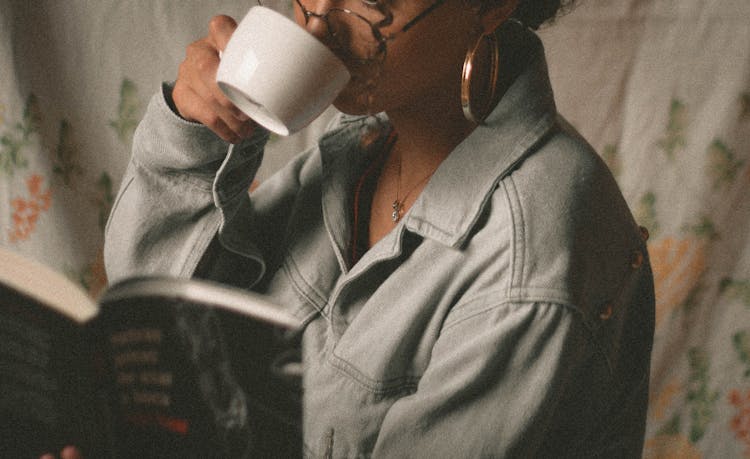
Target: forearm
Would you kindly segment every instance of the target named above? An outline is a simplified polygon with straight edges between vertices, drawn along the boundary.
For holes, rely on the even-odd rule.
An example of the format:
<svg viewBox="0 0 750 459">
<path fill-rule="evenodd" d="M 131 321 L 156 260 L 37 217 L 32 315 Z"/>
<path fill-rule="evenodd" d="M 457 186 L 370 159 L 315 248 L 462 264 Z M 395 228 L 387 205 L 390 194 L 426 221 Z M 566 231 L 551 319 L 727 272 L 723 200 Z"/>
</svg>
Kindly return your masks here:
<svg viewBox="0 0 750 459">
<path fill-rule="evenodd" d="M 107 225 L 105 243 L 105 262 L 110 282 L 133 275 L 162 274 L 181 276 L 192 275 L 202 255 L 226 218 L 231 217 L 243 199 L 247 199 L 247 190 L 260 164 L 267 134 L 261 130 L 251 138 L 231 147 L 204 126 L 184 120 L 172 112 L 164 94 L 157 94 L 151 101 L 147 111 L 134 136 L 133 153 Z"/>
</svg>

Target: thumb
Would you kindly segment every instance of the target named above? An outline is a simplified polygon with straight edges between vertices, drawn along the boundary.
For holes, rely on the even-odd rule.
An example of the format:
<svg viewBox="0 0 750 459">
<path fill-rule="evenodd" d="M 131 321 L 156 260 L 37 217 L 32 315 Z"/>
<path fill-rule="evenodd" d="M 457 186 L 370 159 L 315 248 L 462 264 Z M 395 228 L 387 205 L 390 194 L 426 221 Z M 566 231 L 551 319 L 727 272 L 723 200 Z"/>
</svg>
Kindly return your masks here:
<svg viewBox="0 0 750 459">
<path fill-rule="evenodd" d="M 217 50 L 222 51 L 225 49 L 228 42 L 237 26 L 236 21 L 231 17 L 224 15 L 219 15 L 212 18 L 209 23 L 209 32 L 208 36 L 209 40 Z"/>
</svg>

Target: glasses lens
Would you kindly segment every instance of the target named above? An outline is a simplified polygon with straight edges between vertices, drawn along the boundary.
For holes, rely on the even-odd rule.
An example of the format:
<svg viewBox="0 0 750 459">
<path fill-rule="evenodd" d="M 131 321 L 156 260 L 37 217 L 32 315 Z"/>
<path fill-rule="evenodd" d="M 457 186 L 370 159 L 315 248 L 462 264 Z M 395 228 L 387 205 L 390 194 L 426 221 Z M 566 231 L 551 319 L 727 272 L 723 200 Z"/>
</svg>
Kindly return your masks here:
<svg viewBox="0 0 750 459">
<path fill-rule="evenodd" d="M 350 54 L 354 59 L 368 60 L 377 56 L 379 49 L 379 43 L 376 39 L 373 33 L 372 26 L 365 18 L 353 12 L 347 12 L 347 10 L 335 8 L 330 10 L 327 15 L 329 30 L 337 46 L 342 50 Z"/>
</svg>

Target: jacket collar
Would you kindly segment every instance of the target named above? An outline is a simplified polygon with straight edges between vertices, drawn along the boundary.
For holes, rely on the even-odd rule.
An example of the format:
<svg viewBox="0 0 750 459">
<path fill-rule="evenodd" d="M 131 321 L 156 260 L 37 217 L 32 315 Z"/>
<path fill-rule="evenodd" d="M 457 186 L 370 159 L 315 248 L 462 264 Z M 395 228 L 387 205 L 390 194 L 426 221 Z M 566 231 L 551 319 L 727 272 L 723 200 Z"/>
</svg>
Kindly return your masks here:
<svg viewBox="0 0 750 459">
<path fill-rule="evenodd" d="M 553 126 L 557 116 L 541 40 L 528 30 L 530 54 L 527 63 L 483 125 L 478 126 L 442 163 L 409 211 L 401 221 L 402 226 L 410 231 L 453 247 L 460 246 L 467 238 L 498 182 L 510 172 Z M 360 135 L 373 123 L 387 121 L 384 115 L 372 118 L 342 116 L 342 126 L 324 135 L 319 142 L 323 169 L 323 210 L 328 228 L 336 244 L 344 250 L 348 245 L 352 187 L 368 160 L 359 146 Z"/>
</svg>

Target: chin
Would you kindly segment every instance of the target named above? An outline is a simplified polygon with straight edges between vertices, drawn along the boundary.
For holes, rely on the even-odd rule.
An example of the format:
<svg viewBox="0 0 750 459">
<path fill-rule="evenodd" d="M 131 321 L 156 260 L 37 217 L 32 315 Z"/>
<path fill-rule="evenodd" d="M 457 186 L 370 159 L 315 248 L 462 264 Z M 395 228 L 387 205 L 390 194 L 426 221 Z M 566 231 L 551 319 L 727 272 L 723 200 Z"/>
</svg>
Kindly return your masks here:
<svg viewBox="0 0 750 459">
<path fill-rule="evenodd" d="M 374 76 L 377 69 L 372 67 L 362 66 L 358 66 L 348 65 L 352 78 L 335 100 L 333 104 L 336 109 L 348 115 L 362 115 L 375 114 L 383 111 L 382 102 L 382 97 L 378 97 L 378 78 Z"/>
<path fill-rule="evenodd" d="M 337 100 L 332 104 L 338 111 L 347 115 L 357 116 L 361 115 L 365 115 L 369 114 L 367 108 L 363 107 L 356 104 L 352 104 L 347 101 L 341 102 Z"/>
<path fill-rule="evenodd" d="M 368 103 L 368 92 L 360 88 L 356 88 L 348 86 L 337 96 L 332 105 L 339 111 L 348 115 L 365 115 L 377 113 L 376 108 L 370 103 Z"/>
</svg>

